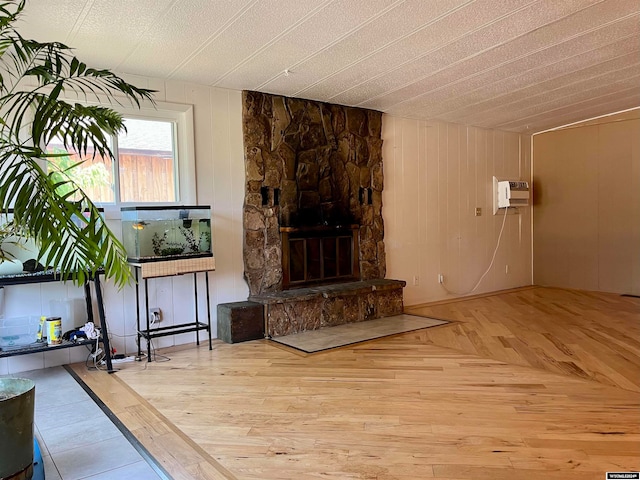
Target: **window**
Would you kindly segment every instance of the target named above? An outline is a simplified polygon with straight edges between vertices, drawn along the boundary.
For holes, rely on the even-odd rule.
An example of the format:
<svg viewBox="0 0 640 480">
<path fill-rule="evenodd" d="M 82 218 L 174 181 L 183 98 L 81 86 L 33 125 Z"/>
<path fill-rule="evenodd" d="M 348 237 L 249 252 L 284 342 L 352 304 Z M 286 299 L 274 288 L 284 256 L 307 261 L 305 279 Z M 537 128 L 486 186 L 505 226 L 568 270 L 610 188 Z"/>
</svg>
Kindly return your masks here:
<svg viewBox="0 0 640 480">
<path fill-rule="evenodd" d="M 124 204 L 156 204 L 195 203 L 195 163 L 193 157 L 193 132 L 191 107 L 184 105 L 159 104 L 157 109 L 121 110 L 127 131 L 111 138 L 111 147 L 116 161 L 96 155 L 93 159 L 93 151 L 88 151 L 84 159 L 74 152 L 66 152 L 60 140 L 51 142 L 47 147 L 47 152 L 61 155 L 49 159 L 49 169 L 64 170 L 75 182 L 79 184 L 92 200 L 109 210 L 115 210 Z"/>
</svg>

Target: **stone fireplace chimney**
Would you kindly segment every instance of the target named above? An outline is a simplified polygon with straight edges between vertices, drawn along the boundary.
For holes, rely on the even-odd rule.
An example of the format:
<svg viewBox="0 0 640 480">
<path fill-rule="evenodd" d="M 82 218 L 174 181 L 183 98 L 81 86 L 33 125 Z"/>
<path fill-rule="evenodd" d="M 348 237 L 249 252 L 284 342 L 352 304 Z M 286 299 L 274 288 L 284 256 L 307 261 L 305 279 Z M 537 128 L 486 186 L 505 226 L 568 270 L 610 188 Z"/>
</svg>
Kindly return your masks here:
<svg viewBox="0 0 640 480">
<path fill-rule="evenodd" d="M 384 230 L 382 215 L 383 178 L 381 148 L 381 112 L 318 102 L 245 91 L 243 95 L 243 127 L 245 148 L 246 188 L 244 208 L 244 252 L 245 274 L 252 296 L 295 287 L 358 280 L 382 279 L 385 275 Z"/>
</svg>

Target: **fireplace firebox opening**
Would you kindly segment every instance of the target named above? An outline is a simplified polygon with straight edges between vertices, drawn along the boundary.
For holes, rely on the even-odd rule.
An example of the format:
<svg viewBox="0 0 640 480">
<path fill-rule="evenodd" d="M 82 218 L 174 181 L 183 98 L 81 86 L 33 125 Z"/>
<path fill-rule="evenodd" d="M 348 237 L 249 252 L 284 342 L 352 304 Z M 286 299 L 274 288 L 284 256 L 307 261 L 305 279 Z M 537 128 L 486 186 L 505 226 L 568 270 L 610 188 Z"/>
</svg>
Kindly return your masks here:
<svg viewBox="0 0 640 480">
<path fill-rule="evenodd" d="M 318 226 L 314 227 L 281 227 L 281 232 L 283 251 L 282 258 L 283 266 L 283 289 L 287 289 L 327 283 L 359 280 L 359 225 L 350 225 L 345 227 Z"/>
</svg>

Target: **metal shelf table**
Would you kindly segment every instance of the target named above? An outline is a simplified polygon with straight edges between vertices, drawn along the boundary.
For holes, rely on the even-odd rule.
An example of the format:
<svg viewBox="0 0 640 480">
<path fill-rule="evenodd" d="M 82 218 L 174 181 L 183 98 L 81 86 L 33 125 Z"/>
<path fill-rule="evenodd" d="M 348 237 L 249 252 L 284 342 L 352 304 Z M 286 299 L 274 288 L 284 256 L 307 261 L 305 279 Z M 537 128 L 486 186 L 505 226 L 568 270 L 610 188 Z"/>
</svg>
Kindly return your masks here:
<svg viewBox="0 0 640 480">
<path fill-rule="evenodd" d="M 91 288 L 90 284 L 93 280 L 95 292 L 101 331 L 101 337 L 97 340 L 103 344 L 108 373 L 113 373 L 111 354 L 111 349 L 108 336 L 108 329 L 105 317 L 101 284 L 99 278 L 102 271 L 98 271 L 95 275 L 85 281 L 84 288 L 87 316 L 87 322 L 94 322 Z M 11 275 L 4 275 L 0 276 L 0 287 L 39 283 L 62 282 L 59 272 L 50 270 L 49 271 L 30 273 L 23 273 Z M 64 341 L 62 344 L 56 345 L 37 344 L 21 348 L 6 350 L 0 350 L 0 358 L 55 350 L 60 349 L 93 344 L 96 339 L 76 342 Z"/>
<path fill-rule="evenodd" d="M 215 270 L 215 261 L 213 256 L 199 258 L 149 262 L 128 262 L 134 270 L 136 283 L 136 309 L 138 357 L 142 356 L 141 343 L 141 337 L 147 341 L 147 361 L 151 362 L 151 339 L 167 336 L 192 332 L 196 332 L 196 345 L 200 344 L 200 331 L 208 331 L 209 350 L 212 350 L 211 321 L 209 287 L 209 271 Z M 195 309 L 195 321 L 163 327 L 151 328 L 148 292 L 148 278 L 155 278 L 180 275 L 193 273 L 193 278 Z M 199 321 L 198 298 L 198 285 L 197 276 L 198 272 L 203 272 L 205 277 L 207 314 L 207 323 Z M 140 304 L 140 279 L 144 279 L 144 301 L 146 316 L 146 323 L 145 328 L 141 328 Z"/>
</svg>

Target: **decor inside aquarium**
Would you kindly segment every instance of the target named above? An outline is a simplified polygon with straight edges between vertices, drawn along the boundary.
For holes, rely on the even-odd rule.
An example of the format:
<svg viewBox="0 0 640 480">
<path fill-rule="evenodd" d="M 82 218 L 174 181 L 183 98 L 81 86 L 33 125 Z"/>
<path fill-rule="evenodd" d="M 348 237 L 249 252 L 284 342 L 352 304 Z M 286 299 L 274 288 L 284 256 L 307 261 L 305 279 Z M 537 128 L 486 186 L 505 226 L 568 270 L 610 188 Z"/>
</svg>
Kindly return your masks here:
<svg viewBox="0 0 640 480">
<path fill-rule="evenodd" d="M 152 240 L 154 254 L 157 256 L 168 256 L 179 255 L 183 253 L 187 247 L 187 243 L 182 244 L 175 242 L 170 242 L 167 240 L 169 231 L 165 231 L 161 237 L 156 231 L 153 235 Z M 197 250 L 192 250 L 192 252 L 195 251 L 197 252 Z"/>
</svg>

